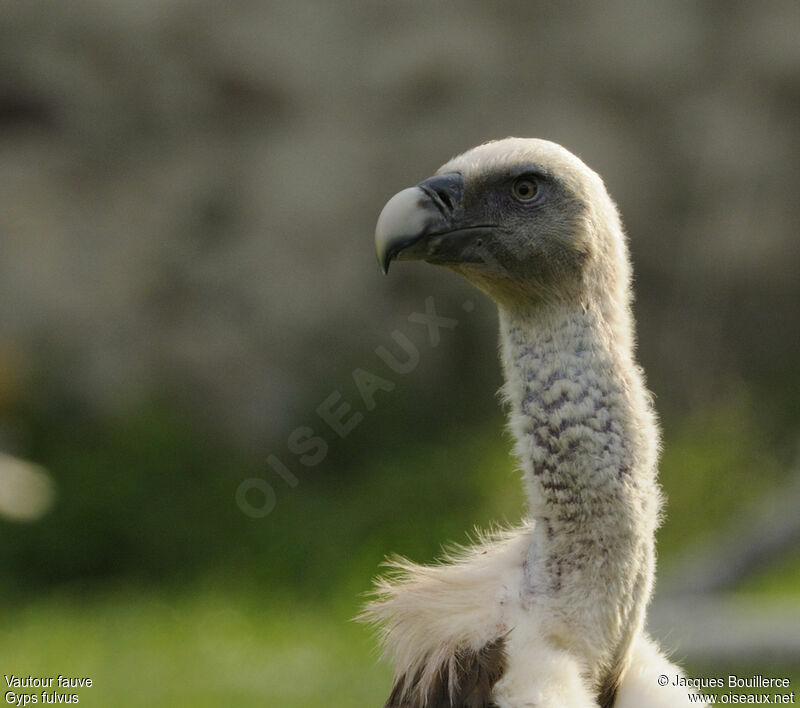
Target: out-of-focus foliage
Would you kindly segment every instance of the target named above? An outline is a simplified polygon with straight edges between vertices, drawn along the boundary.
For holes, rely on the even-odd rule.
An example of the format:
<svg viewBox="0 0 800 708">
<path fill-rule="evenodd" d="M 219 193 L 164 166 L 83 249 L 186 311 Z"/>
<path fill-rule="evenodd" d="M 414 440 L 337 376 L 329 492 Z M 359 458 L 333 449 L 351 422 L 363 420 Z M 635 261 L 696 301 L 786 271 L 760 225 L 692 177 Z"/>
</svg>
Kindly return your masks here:
<svg viewBox="0 0 800 708">
<path fill-rule="evenodd" d="M 471 530 L 517 521 L 523 512 L 521 487 L 499 410 L 480 423 L 465 419 L 411 434 L 394 416 L 403 409 L 402 396 L 383 419 L 371 418 L 363 435 L 382 444 L 365 446 L 363 454 L 335 454 L 319 468 L 302 470 L 297 487 L 282 486 L 261 460 L 248 459 L 194 426 L 177 408 L 151 402 L 134 416 L 98 420 L 61 410 L 41 417 L 29 413 L 33 455 L 53 472 L 59 499 L 53 511 L 36 524 L 3 523 L 6 543 L 0 549 L 6 585 L 26 589 L 87 580 L 194 581 L 211 571 L 235 572 L 270 591 L 292 592 L 299 597 L 349 596 L 353 604 L 386 553 L 402 553 L 420 561 L 437 557 L 443 543 L 468 541 Z M 793 449 L 781 449 L 770 422 L 756 417 L 753 401 L 740 393 L 711 408 L 698 410 L 667 426 L 661 480 L 669 499 L 658 545 L 665 562 L 710 535 L 734 526 L 737 513 L 746 513 L 756 497 L 748 493 L 757 474 L 759 494 L 775 489 L 790 476 Z M 253 475 L 271 480 L 276 492 L 275 509 L 264 519 L 246 516 L 235 503 L 238 482 Z"/>
<path fill-rule="evenodd" d="M 691 411 L 669 426 L 660 471 L 660 480 L 668 495 L 664 525 L 659 534 L 659 549 L 668 557 L 686 550 L 711 535 L 728 532 L 736 533 L 736 515 L 752 513 L 754 505 L 760 497 L 788 481 L 794 462 L 796 438 L 792 435 L 775 434 L 772 417 L 759 418 L 758 403 L 740 390 L 715 403 L 712 407 Z M 791 422 L 795 431 L 800 421 L 796 418 Z M 792 447 L 781 444 L 789 441 Z"/>
</svg>

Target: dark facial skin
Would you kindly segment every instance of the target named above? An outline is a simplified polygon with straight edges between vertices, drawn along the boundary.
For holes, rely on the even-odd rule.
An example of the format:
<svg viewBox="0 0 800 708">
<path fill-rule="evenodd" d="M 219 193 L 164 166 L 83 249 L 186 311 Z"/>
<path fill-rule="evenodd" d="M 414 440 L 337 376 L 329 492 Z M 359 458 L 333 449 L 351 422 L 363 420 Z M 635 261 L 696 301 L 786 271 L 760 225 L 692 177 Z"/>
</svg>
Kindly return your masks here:
<svg viewBox="0 0 800 708">
<path fill-rule="evenodd" d="M 589 245 L 582 240 L 584 232 L 585 206 L 562 182 L 535 165 L 526 165 L 509 172 L 496 173 L 476 180 L 466 180 L 461 197 L 453 206 L 451 221 L 455 225 L 489 225 L 493 227 L 448 240 L 446 234 L 427 261 L 451 267 L 500 302 L 523 302 L 545 298 L 567 296 L 578 288 L 584 263 L 589 253 Z"/>
</svg>

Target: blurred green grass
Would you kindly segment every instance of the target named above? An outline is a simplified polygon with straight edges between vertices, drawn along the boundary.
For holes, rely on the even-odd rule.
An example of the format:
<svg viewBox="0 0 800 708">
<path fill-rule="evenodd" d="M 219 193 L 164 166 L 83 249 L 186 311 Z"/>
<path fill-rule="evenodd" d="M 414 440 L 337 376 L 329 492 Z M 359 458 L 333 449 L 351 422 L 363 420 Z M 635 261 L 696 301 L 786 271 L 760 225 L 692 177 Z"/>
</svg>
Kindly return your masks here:
<svg viewBox="0 0 800 708">
<path fill-rule="evenodd" d="M 115 591 L 87 596 L 67 593 L 22 604 L 3 614 L 3 628 L 0 632 L 0 667 L 5 675 L 91 677 L 93 687 L 76 689 L 82 704 L 93 706 L 281 706 L 301 708 L 319 705 L 335 707 L 379 705 L 390 679 L 388 667 L 377 665 L 374 648 L 367 633 L 340 612 L 231 589 L 227 592 L 203 590 L 175 593 L 150 589 L 137 592 Z"/>
</svg>

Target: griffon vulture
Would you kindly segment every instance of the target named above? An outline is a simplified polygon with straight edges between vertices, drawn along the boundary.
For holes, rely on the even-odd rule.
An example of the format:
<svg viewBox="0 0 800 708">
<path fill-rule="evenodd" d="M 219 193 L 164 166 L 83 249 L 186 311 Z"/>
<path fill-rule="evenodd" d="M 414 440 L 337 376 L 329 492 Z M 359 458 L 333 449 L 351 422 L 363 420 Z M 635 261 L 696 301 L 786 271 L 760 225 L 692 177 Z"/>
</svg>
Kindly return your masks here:
<svg viewBox="0 0 800 708">
<path fill-rule="evenodd" d="M 680 670 L 666 659 L 645 632 L 645 612 L 651 595 L 655 568 L 654 538 L 662 500 L 656 478 L 659 434 L 655 413 L 634 355 L 630 265 L 625 237 L 616 208 L 599 176 L 563 147 L 544 140 L 511 138 L 483 144 L 446 163 L 434 176 L 398 193 L 386 204 L 376 224 L 375 247 L 384 272 L 393 260 L 420 260 L 454 269 L 498 304 L 505 399 L 528 500 L 527 520 L 517 529 L 496 533 L 430 567 L 395 559 L 387 578 L 380 579 L 362 618 L 378 625 L 386 653 L 394 661 L 395 679 L 386 706 L 536 708 L 676 708 L 687 704 L 687 689 L 671 685 Z M 669 677 L 669 685 L 659 686 L 661 675 Z"/>
</svg>

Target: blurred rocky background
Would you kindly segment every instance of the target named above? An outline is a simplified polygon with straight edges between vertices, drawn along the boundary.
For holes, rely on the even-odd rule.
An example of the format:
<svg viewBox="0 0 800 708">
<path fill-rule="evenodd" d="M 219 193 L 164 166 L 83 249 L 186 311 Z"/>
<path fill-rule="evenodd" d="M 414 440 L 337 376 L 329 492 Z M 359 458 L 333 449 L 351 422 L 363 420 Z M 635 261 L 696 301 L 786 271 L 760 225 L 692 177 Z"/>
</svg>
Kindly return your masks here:
<svg viewBox="0 0 800 708">
<path fill-rule="evenodd" d="M 792 1 L 624 2 L 324 2 L 132 0 L 29 1 L 0 7 L 0 450 L 35 464 L 42 517 L 0 520 L 2 586 L 13 596 L 108 583 L 192 582 L 217 576 L 249 578 L 263 592 L 338 601 L 350 614 L 383 552 L 400 551 L 422 560 L 475 524 L 518 515 L 517 491 L 494 393 L 499 383 L 493 307 L 453 276 L 429 267 L 398 267 L 384 280 L 371 250 L 374 221 L 389 195 L 429 175 L 449 157 L 487 139 L 512 135 L 546 137 L 567 146 L 603 175 L 628 227 L 635 268 L 640 354 L 665 424 L 664 484 L 672 502 L 661 542 L 666 564 L 696 540 L 721 532 L 758 489 L 777 489 L 791 477 L 800 425 L 800 208 L 800 4 Z M 375 352 L 397 329 L 416 341 L 421 363 L 366 411 L 350 375 L 356 367 L 389 376 Z M 406 319 L 430 298 L 460 325 L 432 349 L 423 330 Z M 321 419 L 315 409 L 336 391 L 365 421 L 343 441 Z M 329 445 L 325 460 L 311 469 L 299 463 L 289 439 L 298 426 L 310 427 Z M 236 502 L 243 480 L 264 479 L 268 495 L 247 498 L 269 514 L 254 519 Z M 800 578 L 796 569 L 775 571 L 764 587 L 784 587 L 774 577 Z M 475 312 L 460 309 L 465 298 L 474 298 Z"/>
</svg>

